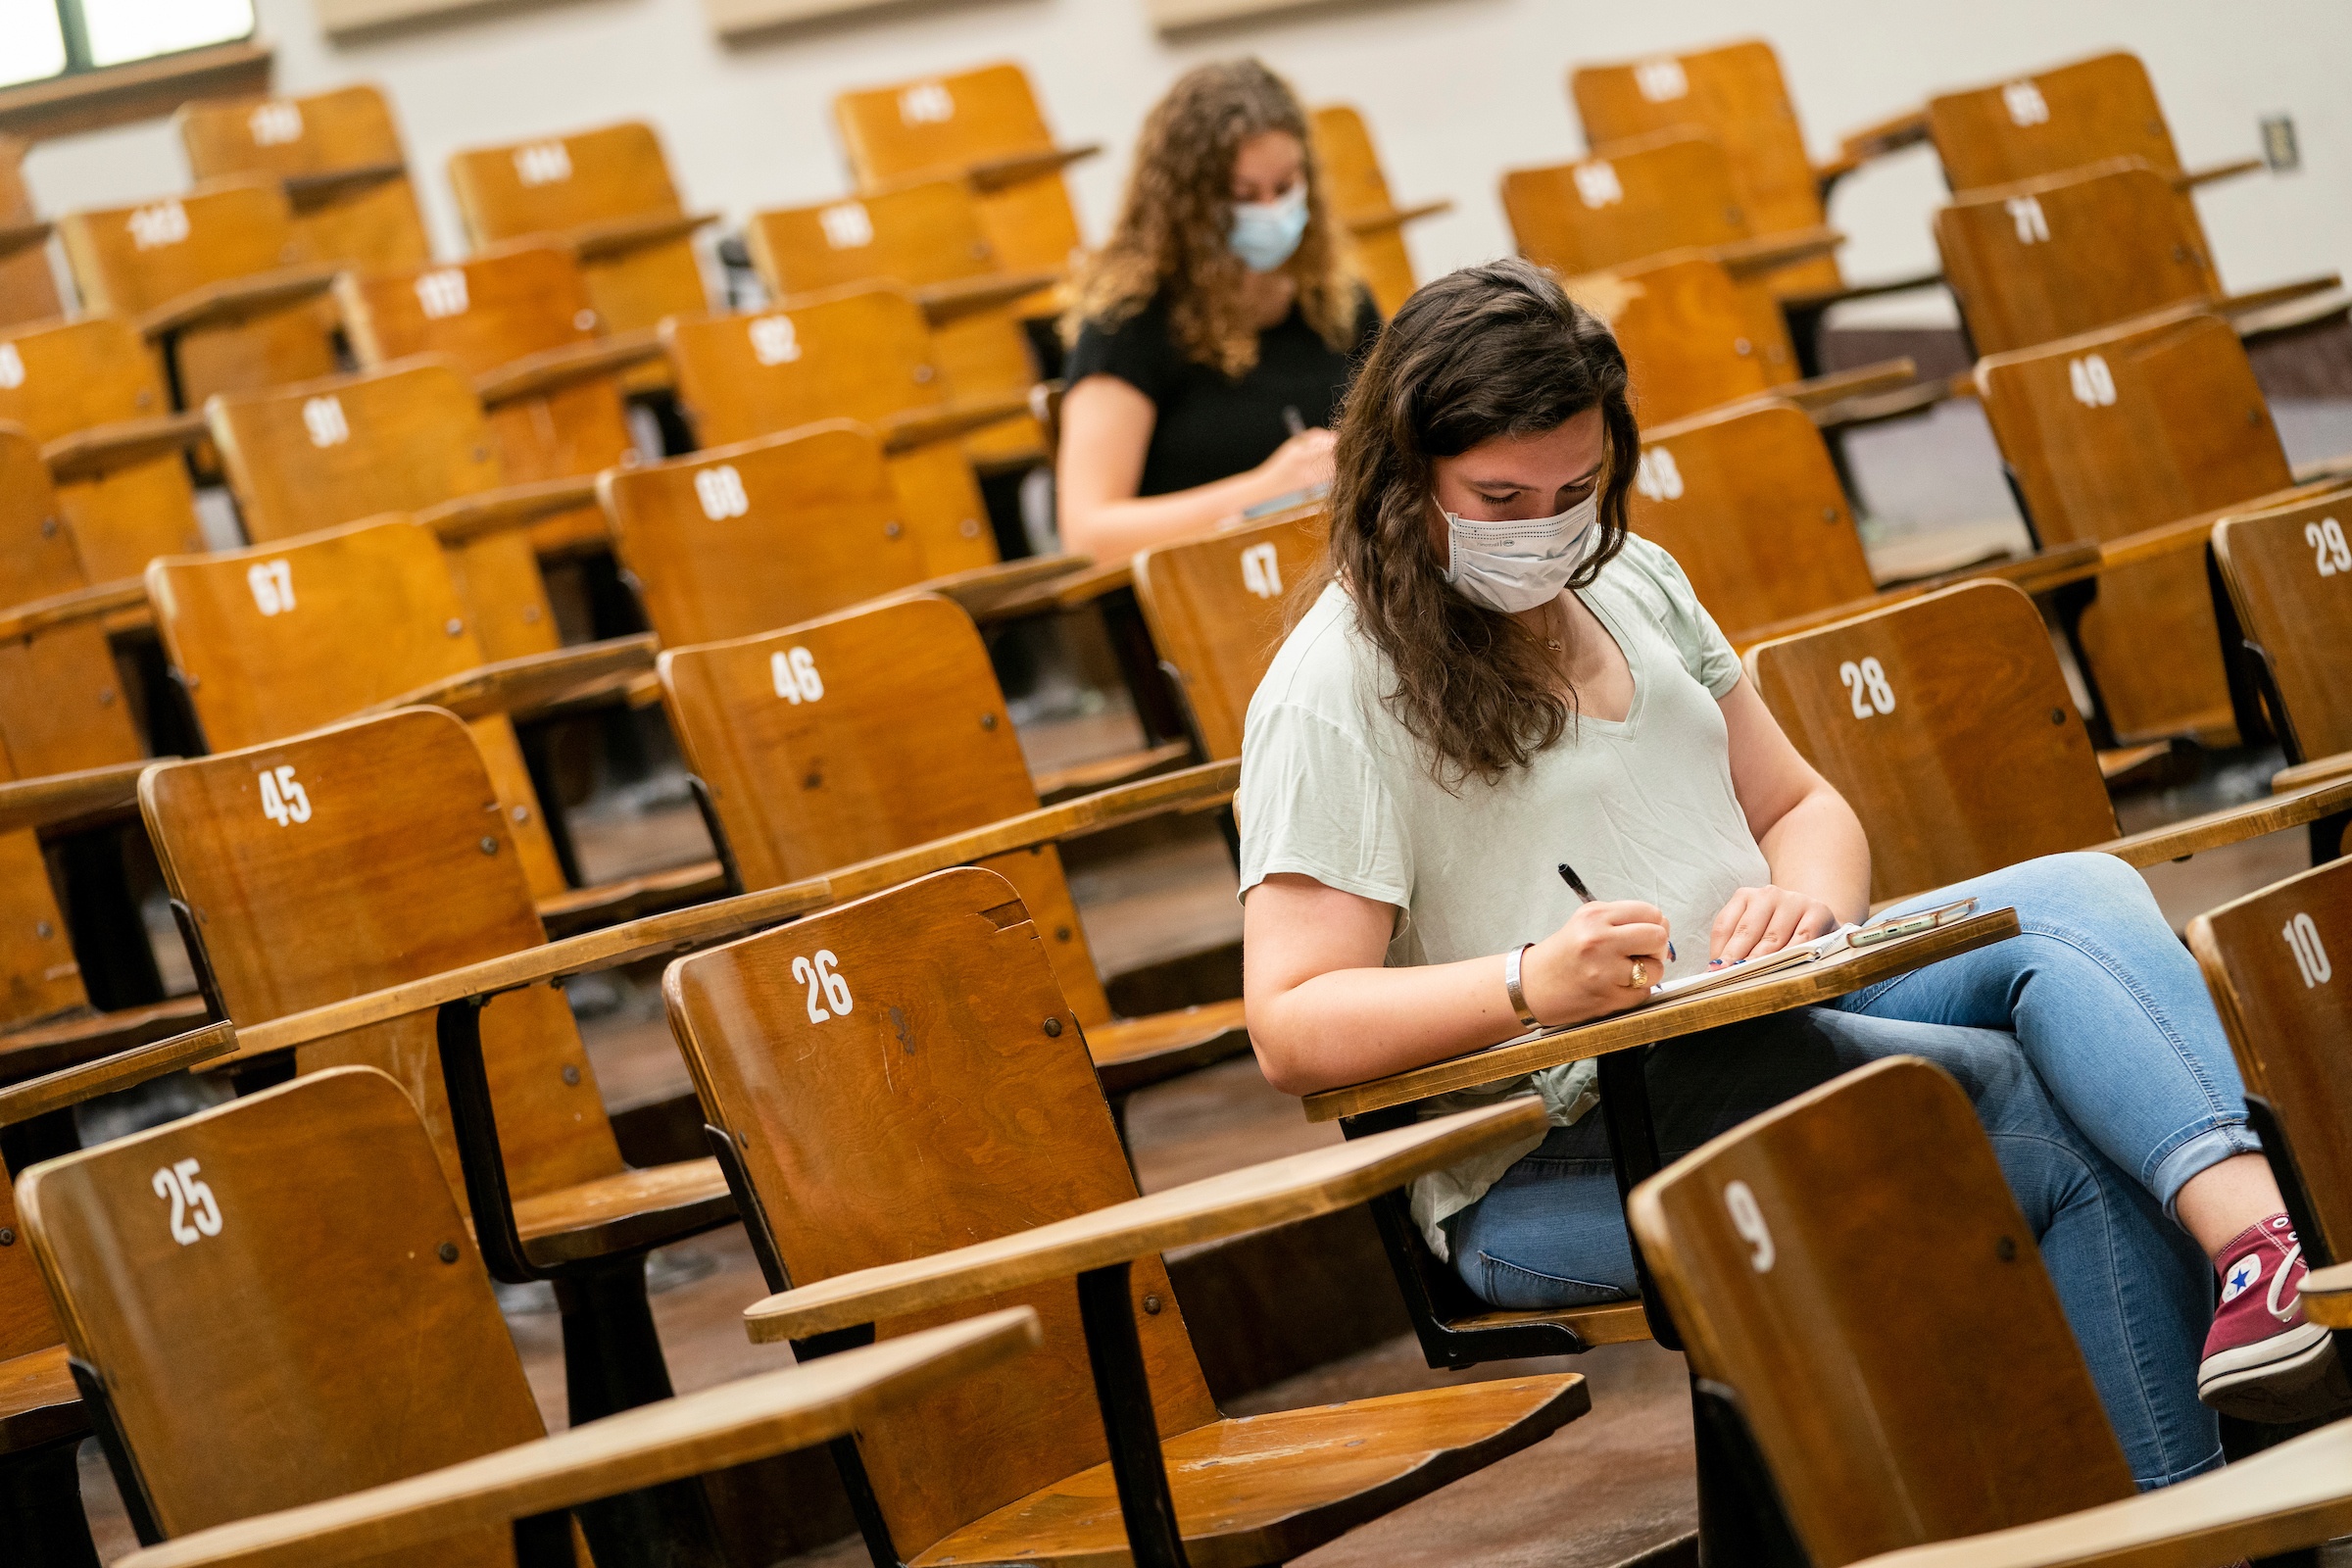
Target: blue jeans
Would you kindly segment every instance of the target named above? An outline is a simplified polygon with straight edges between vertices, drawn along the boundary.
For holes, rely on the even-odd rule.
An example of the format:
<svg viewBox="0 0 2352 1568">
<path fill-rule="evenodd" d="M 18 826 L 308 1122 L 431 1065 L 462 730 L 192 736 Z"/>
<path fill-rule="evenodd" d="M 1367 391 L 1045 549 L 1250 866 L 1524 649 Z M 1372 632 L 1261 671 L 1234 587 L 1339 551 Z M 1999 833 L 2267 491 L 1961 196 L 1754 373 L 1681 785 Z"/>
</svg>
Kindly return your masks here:
<svg viewBox="0 0 2352 1568">
<path fill-rule="evenodd" d="M 2135 873 L 2108 856 L 2071 855 L 2028 862 L 1914 902 L 1923 906 L 1974 894 L 1987 906 L 2017 906 L 2023 936 L 1883 983 L 1833 1004 L 1682 1038 L 1652 1054 L 1646 1067 L 1661 1151 L 1669 1160 L 1812 1085 L 1889 1054 L 1918 1054 L 1949 1070 L 1969 1094 L 2041 1253 L 2139 1485 L 2168 1485 L 2220 1463 L 2216 1417 L 2195 1398 L 2195 1371 L 2212 1309 L 2212 1267 L 2166 1211 L 2182 1183 L 2219 1160 L 2260 1148 L 2244 1124 L 2243 1091 L 2202 980 Z M 1448 1226 L 1454 1266 L 1474 1293 L 1500 1309 L 1545 1309 L 1622 1298 L 1634 1292 L 1633 1262 L 1601 1118 L 1592 1114 L 1550 1136 Z"/>
</svg>

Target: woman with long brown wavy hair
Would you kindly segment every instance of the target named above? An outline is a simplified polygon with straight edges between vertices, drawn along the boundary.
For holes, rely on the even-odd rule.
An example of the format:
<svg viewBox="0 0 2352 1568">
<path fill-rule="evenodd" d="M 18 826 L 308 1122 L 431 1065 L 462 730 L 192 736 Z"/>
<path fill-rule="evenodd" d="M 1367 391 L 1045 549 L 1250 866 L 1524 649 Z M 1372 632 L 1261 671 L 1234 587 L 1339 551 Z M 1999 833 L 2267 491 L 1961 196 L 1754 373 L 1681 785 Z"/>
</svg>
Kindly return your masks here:
<svg viewBox="0 0 2352 1568">
<path fill-rule="evenodd" d="M 1640 1004 L 1658 983 L 1770 954 L 1868 916 L 1869 846 L 1850 807 L 1791 747 L 1670 555 L 1627 530 L 1627 494 L 1641 454 L 1623 355 L 1606 327 L 1532 265 L 1508 262 L 1452 272 L 1416 292 L 1387 327 L 1348 393 L 1335 449 L 1330 579 L 1298 617 L 1248 709 L 1239 796 L 1248 1027 L 1268 1080 L 1298 1094 L 1364 1081 Z M 2326 1332 L 2301 1314 L 2296 1238 L 2246 1117 L 2243 1091 L 2209 995 L 2142 882 L 2123 861 L 2091 853 L 2034 859 L 1925 897 L 1913 908 L 1968 898 L 2018 908 L 2022 936 L 1881 982 L 1837 1003 L 1681 1038 L 1650 1055 L 1645 1069 L 1661 1147 L 1670 1158 L 1837 1072 L 1900 1052 L 1939 1062 L 1968 1090 L 2035 1236 L 2129 1457 L 2143 1485 L 2171 1482 L 2221 1462 L 2213 1407 L 2258 1420 L 2325 1414 L 2348 1396 Z M 1413 1213 L 1430 1248 L 1495 1307 L 1551 1310 L 1630 1296 L 1636 1278 L 1590 1061 L 1429 1102 L 1430 1111 L 1532 1091 L 1551 1112 L 1547 1135 L 1415 1183 Z"/>
<path fill-rule="evenodd" d="M 1370 298 L 1348 271 L 1321 187 L 1304 113 L 1287 83 L 1254 59 L 1200 66 L 1180 78 L 1146 119 L 1120 218 L 1110 240 L 1085 267 L 1063 330 L 1072 340 L 1056 472 L 1059 529 L 1064 547 L 1106 560 L 1200 532 L 1257 503 L 1322 486 L 1330 479 L 1330 416 L 1349 372 L 1379 325 Z"/>
</svg>

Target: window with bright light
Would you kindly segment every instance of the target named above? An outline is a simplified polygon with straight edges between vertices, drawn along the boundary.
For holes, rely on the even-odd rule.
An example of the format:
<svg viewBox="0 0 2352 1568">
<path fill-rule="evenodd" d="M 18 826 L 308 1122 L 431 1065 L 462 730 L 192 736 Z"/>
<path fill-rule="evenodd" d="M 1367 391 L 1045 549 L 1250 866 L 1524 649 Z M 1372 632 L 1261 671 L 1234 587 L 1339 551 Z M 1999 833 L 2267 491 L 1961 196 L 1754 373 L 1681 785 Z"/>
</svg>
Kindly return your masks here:
<svg viewBox="0 0 2352 1568">
<path fill-rule="evenodd" d="M 255 29 L 254 0 L 0 0 L 0 87 L 138 62 L 249 37 Z"/>
</svg>

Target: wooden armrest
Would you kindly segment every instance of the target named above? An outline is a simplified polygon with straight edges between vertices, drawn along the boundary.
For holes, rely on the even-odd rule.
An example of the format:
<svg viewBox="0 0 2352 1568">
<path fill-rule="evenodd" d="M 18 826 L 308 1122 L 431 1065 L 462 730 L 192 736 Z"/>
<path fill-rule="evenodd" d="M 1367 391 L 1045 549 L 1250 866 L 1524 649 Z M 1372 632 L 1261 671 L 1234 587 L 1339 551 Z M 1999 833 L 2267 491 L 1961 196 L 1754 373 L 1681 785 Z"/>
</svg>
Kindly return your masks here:
<svg viewBox="0 0 2352 1568">
<path fill-rule="evenodd" d="M 687 215 L 655 215 L 596 221 L 554 233 L 531 236 L 533 241 L 570 249 L 578 260 L 587 262 L 680 238 L 720 220 L 717 212 Z"/>
<path fill-rule="evenodd" d="M 14 640 L 48 627 L 106 616 L 122 611 L 147 607 L 144 578 L 132 578 L 81 589 L 19 605 L 0 613 L 0 640 Z"/>
<path fill-rule="evenodd" d="M 1035 1310 L 1024 1306 L 982 1315 L 645 1405 L 455 1465 L 335 1498 L 205 1529 L 123 1556 L 120 1568 L 189 1568 L 216 1564 L 249 1568 L 316 1568 L 412 1551 L 455 1536 L 825 1443 L 866 1425 L 875 1414 L 1038 1346 L 1043 1337 Z"/>
<path fill-rule="evenodd" d="M 768 1297 L 745 1309 L 746 1329 L 756 1343 L 788 1341 L 1063 1278 L 1187 1246 L 1303 1220 L 1358 1203 L 1468 1157 L 1541 1138 L 1547 1116 L 1539 1099 L 1528 1096 L 1221 1174 L 1001 1238 L 908 1261 L 854 1271 Z"/>
<path fill-rule="evenodd" d="M 282 1051 L 348 1031 L 433 1009 L 449 1002 L 483 997 L 627 964 L 774 925 L 835 902 L 826 878 L 814 878 L 653 915 L 533 947 L 416 980 L 241 1027 L 233 1059 L 244 1059 Z"/>
<path fill-rule="evenodd" d="M 1450 199 L 1440 199 L 1404 208 L 1391 207 L 1381 211 L 1356 214 L 1344 219 L 1345 226 L 1353 234 L 1364 235 L 1400 227 L 1405 223 L 1450 212 L 1454 205 Z"/>
<path fill-rule="evenodd" d="M 8 256 L 19 250 L 46 241 L 53 229 L 53 224 L 46 220 L 34 220 L 24 221 L 0 224 L 0 256 Z"/>
<path fill-rule="evenodd" d="M 1846 242 L 1846 236 L 1838 229 L 1824 225 L 1783 233 L 1754 236 L 1710 248 L 1735 278 L 1750 278 L 1788 266 L 1831 254 Z"/>
<path fill-rule="evenodd" d="M 2352 775 L 2352 751 L 2336 753 L 2284 768 L 2272 776 L 2271 787 L 2275 793 L 2289 793 L 2315 784 Z"/>
<path fill-rule="evenodd" d="M 1060 802 L 976 829 L 830 871 L 825 879 L 836 902 L 859 897 L 937 871 L 1039 845 L 1082 836 L 1171 811 L 1198 811 L 1225 805 L 1239 785 L 1240 762 L 1233 760 L 1216 761 Z"/>
<path fill-rule="evenodd" d="M 43 446 L 42 455 L 54 480 L 61 482 L 97 476 L 109 470 L 185 449 L 203 440 L 208 430 L 202 411 L 189 411 L 157 417 L 116 421 L 88 427 L 54 439 Z"/>
<path fill-rule="evenodd" d="M 1064 555 L 1030 557 L 943 575 L 923 582 L 915 591 L 940 595 L 956 603 L 976 620 L 993 619 L 996 605 L 1045 584 L 1051 584 L 1092 567 L 1093 562 L 1084 556 Z"/>
<path fill-rule="evenodd" d="M 475 377 L 475 392 L 487 407 L 551 393 L 574 383 L 616 372 L 661 356 L 663 351 L 655 328 L 642 329 L 528 355 Z"/>
<path fill-rule="evenodd" d="M 319 172 L 282 175 L 281 184 L 290 202 L 298 209 L 315 208 L 348 191 L 405 176 L 409 172 L 404 162 L 392 161 Z"/>
<path fill-rule="evenodd" d="M 586 690 L 613 686 L 654 668 L 659 646 L 656 636 L 648 633 L 561 648 L 485 664 L 420 687 L 357 711 L 355 718 L 411 707 L 441 707 L 467 720 L 497 713 L 517 713 L 578 697 Z"/>
<path fill-rule="evenodd" d="M 2298 484 L 2339 483 L 2352 477 L 2352 453 L 2343 453 L 2325 458 L 2309 460 L 2294 466 L 2292 475 Z"/>
<path fill-rule="evenodd" d="M 944 439 L 952 439 L 1031 412 L 1027 392 L 967 402 L 939 412 L 919 412 L 894 416 L 883 421 L 879 429 L 887 453 L 898 454 Z"/>
<path fill-rule="evenodd" d="M 912 291 L 929 323 L 935 327 L 971 315 L 1011 304 L 1060 280 L 1054 272 L 1039 271 L 979 276 L 923 286 Z"/>
<path fill-rule="evenodd" d="M 174 758 L 160 758 L 0 783 L 0 832 L 38 829 L 104 812 L 136 808 L 138 778 L 153 761 L 178 760 Z"/>
<path fill-rule="evenodd" d="M 490 534 L 530 524 L 550 514 L 597 505 L 596 475 L 590 474 L 537 481 L 458 497 L 415 513 L 414 519 L 430 527 L 444 544 L 460 544 Z"/>
<path fill-rule="evenodd" d="M 2290 828 L 2352 809 L 2352 776 L 2200 815 L 2086 848 L 2115 856 L 2141 868 L 2169 860 L 2184 859 L 2197 853 Z"/>
<path fill-rule="evenodd" d="M 2304 292 L 2278 302 L 2246 308 L 2226 300 L 2221 309 L 2241 340 L 2307 327 L 2343 316 L 2352 306 L 2352 292 L 2338 286 L 2323 290 Z"/>
<path fill-rule="evenodd" d="M 1054 173 L 1074 163 L 1100 154 L 1103 150 L 1102 143 L 1086 143 L 976 162 L 966 167 L 966 177 L 979 192 L 992 193 L 1032 178 Z"/>
<path fill-rule="evenodd" d="M 219 1022 L 0 1089 L 0 1126 L 11 1125 L 187 1067 L 228 1056 L 237 1045 L 234 1029 L 228 1022 Z"/>
<path fill-rule="evenodd" d="M 2339 1421 L 2205 1475 L 2117 1501 L 2019 1527 L 1889 1552 L 1855 1563 L 1851 1568 L 2056 1568 L 2096 1563 L 2101 1568 L 2166 1568 L 2179 1564 L 2279 1556 L 2352 1531 L 2352 1422 Z M 2314 1271 L 2303 1286 L 2308 1304 L 2312 1283 L 2328 1271 Z"/>
<path fill-rule="evenodd" d="M 2245 158 L 2191 171 L 2184 171 L 2172 180 L 2176 189 L 2186 191 L 2239 175 L 2260 171 L 2267 167 L 2262 158 Z"/>
<path fill-rule="evenodd" d="M 1987 577 L 2007 579 L 2029 594 L 2046 593 L 2065 584 L 2096 576 L 2102 565 L 2099 546 L 2087 541 L 2057 546 L 2015 560 L 1983 563 L 1900 584 L 1873 596 L 1731 633 L 1736 650 L 1741 653 L 1761 643 L 1872 612 L 1941 588 Z"/>
<path fill-rule="evenodd" d="M 1857 164 L 1929 140 L 1932 132 L 1925 107 L 1906 111 L 1863 127 L 1840 139 L 1840 156 Z"/>
<path fill-rule="evenodd" d="M 2204 548 L 2216 523 L 2226 517 L 2293 505 L 2318 498 L 2336 488 L 2340 481 L 2319 478 L 2102 542 L 2099 546 L 2102 571 L 2143 563 L 2188 550 Z"/>
<path fill-rule="evenodd" d="M 2209 311 L 2225 315 L 2232 315 L 2259 310 L 2339 288 L 2342 282 L 2341 274 L 2329 272 L 2228 296 L 2205 307 Z"/>
<path fill-rule="evenodd" d="M 143 337 L 153 340 L 200 326 L 230 320 L 325 293 L 340 270 L 333 266 L 310 266 L 284 269 L 224 280 L 199 288 L 136 317 L 132 321 Z"/>
<path fill-rule="evenodd" d="M 1081 568 L 997 596 L 973 612 L 974 618 L 992 623 L 1042 614 L 1060 613 L 1079 610 L 1109 593 L 1133 586 L 1133 568 L 1131 560 L 1088 564 Z"/>
<path fill-rule="evenodd" d="M 1785 309 L 1824 309 L 1834 304 L 1939 286 L 1944 283 L 1944 274 L 1939 270 L 1931 272 L 1846 285 L 1834 289 L 1781 295 L 1781 303 Z"/>
<path fill-rule="evenodd" d="M 1909 386 L 1917 379 L 1916 363 L 1907 356 L 1847 370 L 1824 374 L 1773 389 L 1767 397 L 1791 401 L 1808 412 L 1864 394 Z"/>
</svg>

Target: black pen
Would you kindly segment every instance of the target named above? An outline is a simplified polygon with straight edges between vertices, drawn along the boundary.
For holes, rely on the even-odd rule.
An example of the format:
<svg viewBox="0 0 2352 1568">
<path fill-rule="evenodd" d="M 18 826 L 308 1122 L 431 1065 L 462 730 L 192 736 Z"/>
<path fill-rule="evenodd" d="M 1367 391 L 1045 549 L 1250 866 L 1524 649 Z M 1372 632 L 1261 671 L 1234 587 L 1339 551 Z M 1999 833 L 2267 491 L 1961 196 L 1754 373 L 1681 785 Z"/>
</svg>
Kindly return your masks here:
<svg viewBox="0 0 2352 1568">
<path fill-rule="evenodd" d="M 1558 862 L 1557 869 L 1559 876 L 1577 895 L 1582 903 L 1589 904 L 1597 902 L 1594 896 L 1567 862 Z M 1667 945 L 1669 961 L 1675 961 L 1677 955 L 1671 937 Z"/>
</svg>

